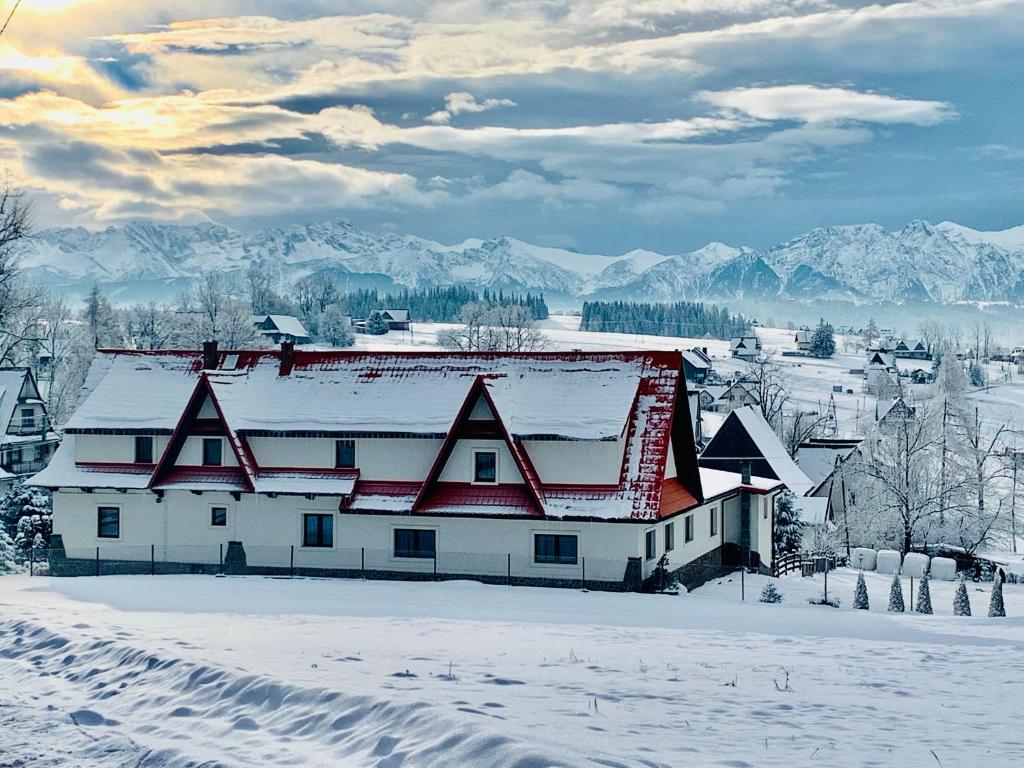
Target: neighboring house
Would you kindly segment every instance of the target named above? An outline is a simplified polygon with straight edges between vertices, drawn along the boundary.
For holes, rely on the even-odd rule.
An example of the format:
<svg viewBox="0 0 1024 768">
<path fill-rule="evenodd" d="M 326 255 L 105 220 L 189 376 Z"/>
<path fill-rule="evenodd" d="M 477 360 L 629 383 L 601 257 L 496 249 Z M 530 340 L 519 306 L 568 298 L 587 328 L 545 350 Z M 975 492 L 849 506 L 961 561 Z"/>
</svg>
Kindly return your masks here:
<svg viewBox="0 0 1024 768">
<path fill-rule="evenodd" d="M 991 352 L 989 359 L 994 362 L 1016 362 L 1020 351 L 1001 346 L 999 347 L 995 347 Z"/>
<path fill-rule="evenodd" d="M 901 397 L 896 397 L 877 417 L 876 421 L 881 426 L 888 424 L 894 424 L 901 421 L 912 420 L 916 417 L 916 409 L 910 405 Z"/>
<path fill-rule="evenodd" d="M 284 342 L 291 342 L 297 344 L 306 344 L 311 342 L 312 338 L 299 319 L 290 315 L 276 315 L 270 314 L 256 321 L 256 325 L 260 334 L 277 344 Z"/>
<path fill-rule="evenodd" d="M 805 524 L 824 524 L 828 518 L 828 500 L 809 497 L 816 486 L 790 456 L 759 410 L 749 406 L 733 410 L 700 455 L 700 467 L 732 472 L 742 472 L 745 464 L 753 475 L 781 481 L 796 497 L 794 505 Z"/>
<path fill-rule="evenodd" d="M 809 330 L 804 329 L 796 331 L 794 339 L 798 350 L 802 351 L 806 351 L 810 349 L 813 337 L 813 332 Z"/>
<path fill-rule="evenodd" d="M 687 384 L 697 387 L 704 386 L 713 367 L 711 359 L 707 352 L 706 348 L 694 348 L 689 350 L 683 350 L 682 354 L 684 374 Z"/>
<path fill-rule="evenodd" d="M 60 440 L 58 433 L 53 429 L 38 387 L 30 370 L 26 368 L 0 368 L 0 425 L 4 426 L 0 437 L 0 469 L 4 474 L 0 474 L 0 485 L 9 484 L 18 477 L 32 474 L 46 467 Z"/>
<path fill-rule="evenodd" d="M 408 309 L 384 309 L 379 311 L 387 322 L 391 331 L 402 330 L 410 330 L 410 313 Z"/>
<path fill-rule="evenodd" d="M 798 466 L 813 484 L 807 496 L 832 497 L 832 485 L 837 469 L 862 443 L 862 438 L 812 438 L 799 445 L 797 456 Z"/>
<path fill-rule="evenodd" d="M 906 359 L 931 360 L 931 355 L 923 342 L 919 340 L 904 340 L 900 339 L 894 346 L 893 353 L 896 358 Z"/>
<path fill-rule="evenodd" d="M 707 393 L 707 398 L 702 395 L 701 404 L 705 411 L 720 413 L 728 413 L 738 408 L 746 406 L 760 406 L 760 400 L 754 384 L 741 380 L 737 380 L 724 386 L 707 386 L 703 392 Z"/>
<path fill-rule="evenodd" d="M 280 350 L 222 353 L 210 342 L 202 352 L 100 351 L 92 364 L 78 409 L 67 424 L 65 440 L 50 466 L 32 482 L 54 490 L 54 573 L 94 573 L 97 559 L 128 563 L 147 573 L 152 561 L 210 571 L 217 569 L 221 550 L 230 572 L 464 578 L 577 587 L 632 590 L 651 577 L 662 554 L 686 585 L 721 574 L 724 563 L 770 563 L 772 501 L 782 485 L 777 481 L 699 467 L 680 352 L 523 353 L 365 353 L 300 351 L 284 344 Z"/>
<path fill-rule="evenodd" d="M 733 337 L 730 342 L 730 352 L 732 357 L 750 361 L 755 358 L 761 347 L 760 338 L 756 336 Z"/>
</svg>

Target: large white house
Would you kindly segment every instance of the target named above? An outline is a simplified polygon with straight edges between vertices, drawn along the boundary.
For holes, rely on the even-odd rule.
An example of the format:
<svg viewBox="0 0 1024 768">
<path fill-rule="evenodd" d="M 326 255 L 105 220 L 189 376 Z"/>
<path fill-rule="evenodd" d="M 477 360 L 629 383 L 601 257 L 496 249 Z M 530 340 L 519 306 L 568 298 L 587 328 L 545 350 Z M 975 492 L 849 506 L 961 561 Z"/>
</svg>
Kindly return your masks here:
<svg viewBox="0 0 1024 768">
<path fill-rule="evenodd" d="M 300 351 L 285 343 L 280 350 L 219 352 L 209 343 L 203 352 L 100 351 L 88 375 L 81 404 L 65 428 L 65 439 L 50 465 L 33 483 L 54 489 L 54 572 L 64 574 L 176 568 L 257 573 L 297 572 L 388 577 L 468 577 L 524 584 L 578 584 L 609 589 L 638 589 L 664 554 L 685 584 L 720 574 L 724 562 L 770 566 L 773 501 L 780 482 L 698 467 L 681 357 L 678 352 L 488 354 Z"/>
</svg>

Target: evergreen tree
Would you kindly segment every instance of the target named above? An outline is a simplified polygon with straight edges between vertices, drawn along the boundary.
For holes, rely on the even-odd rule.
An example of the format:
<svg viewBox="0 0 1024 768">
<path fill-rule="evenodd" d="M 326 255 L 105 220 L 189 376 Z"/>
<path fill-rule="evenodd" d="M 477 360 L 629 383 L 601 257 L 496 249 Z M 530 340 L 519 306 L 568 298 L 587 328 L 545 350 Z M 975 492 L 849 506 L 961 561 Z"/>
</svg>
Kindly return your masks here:
<svg viewBox="0 0 1024 768">
<path fill-rule="evenodd" d="M 970 365 L 970 382 L 973 387 L 981 387 L 985 386 L 985 376 L 984 371 L 980 364 L 975 362 Z"/>
<path fill-rule="evenodd" d="M 930 577 L 926 572 L 921 579 L 919 587 L 915 612 L 923 614 L 933 614 L 929 585 Z"/>
<path fill-rule="evenodd" d="M 964 578 L 964 574 L 961 574 L 961 580 L 955 595 L 953 610 L 954 615 L 959 616 L 972 616 L 971 611 L 970 602 Z"/>
<path fill-rule="evenodd" d="M 861 571 L 858 576 L 854 599 L 853 608 L 859 610 L 869 610 L 869 598 L 863 571 Z"/>
<path fill-rule="evenodd" d="M 1003 595 L 1003 582 L 997 571 L 994 576 L 988 613 L 988 617 L 1006 617 Z"/>
<path fill-rule="evenodd" d="M 581 330 L 591 331 L 701 338 L 728 339 L 733 336 L 749 333 L 750 323 L 741 315 L 731 315 L 726 309 L 713 305 L 692 302 L 660 303 L 640 303 L 619 301 L 609 302 L 584 302 L 581 321 Z"/>
<path fill-rule="evenodd" d="M 783 601 L 783 596 L 777 589 L 774 583 L 770 581 L 765 584 L 758 601 L 765 603 L 779 603 Z"/>
<path fill-rule="evenodd" d="M 776 557 L 785 554 L 799 551 L 802 543 L 803 529 L 797 513 L 794 507 L 794 494 L 786 489 L 778 498 L 776 505 L 774 536 L 774 553 Z"/>
<path fill-rule="evenodd" d="M 389 333 L 390 327 L 387 321 L 379 311 L 373 311 L 366 320 L 365 328 L 365 332 L 370 335 L 383 335 Z"/>
<path fill-rule="evenodd" d="M 901 582 L 898 573 L 894 573 L 893 581 L 891 586 L 888 610 L 890 612 L 905 612 L 905 607 Z"/>
<path fill-rule="evenodd" d="M 7 533 L 13 537 L 14 546 L 24 559 L 28 558 L 30 550 L 36 550 L 39 555 L 45 550 L 49 548 L 52 529 L 52 498 L 49 492 L 42 489 L 17 484 L 3 500 L 0 513 L 7 525 Z"/>
<path fill-rule="evenodd" d="M 22 569 L 19 563 L 20 559 L 19 553 L 13 541 L 5 528 L 0 525 L 0 574 L 18 572 Z"/>
<path fill-rule="evenodd" d="M 829 358 L 833 356 L 836 348 L 833 327 L 821 319 L 812 337 L 808 351 L 811 356 L 821 358 Z"/>
</svg>

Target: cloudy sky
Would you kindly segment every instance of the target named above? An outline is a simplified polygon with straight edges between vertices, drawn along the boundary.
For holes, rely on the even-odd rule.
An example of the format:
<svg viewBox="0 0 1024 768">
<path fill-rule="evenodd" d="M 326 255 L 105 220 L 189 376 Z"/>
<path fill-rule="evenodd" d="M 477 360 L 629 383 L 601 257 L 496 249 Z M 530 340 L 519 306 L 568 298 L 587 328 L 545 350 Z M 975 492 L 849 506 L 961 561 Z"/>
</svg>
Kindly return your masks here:
<svg viewBox="0 0 1024 768">
<path fill-rule="evenodd" d="M 854 0 L 597 0 L 303 1 L 24 0 L 0 41 L 0 167 L 36 198 L 37 225 L 101 227 L 136 217 L 185 222 L 213 220 L 242 228 L 343 217 L 365 227 L 415 233 L 448 242 L 507 234 L 540 243 L 611 253 L 639 247 L 679 253 L 715 240 L 761 247 L 816 226 L 875 221 L 894 229 L 917 217 L 993 229 L 1024 223 L 1024 0 L 936 0 L 865 5 Z M 14 0 L 0 0 L 0 16 L 5 17 Z"/>
</svg>

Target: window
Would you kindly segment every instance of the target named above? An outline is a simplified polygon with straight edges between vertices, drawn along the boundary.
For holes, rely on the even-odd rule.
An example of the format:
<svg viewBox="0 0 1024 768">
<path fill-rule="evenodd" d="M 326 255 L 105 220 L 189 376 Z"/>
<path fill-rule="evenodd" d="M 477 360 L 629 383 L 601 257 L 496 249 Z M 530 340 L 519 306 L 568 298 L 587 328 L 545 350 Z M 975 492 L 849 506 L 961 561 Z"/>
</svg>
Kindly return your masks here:
<svg viewBox="0 0 1024 768">
<path fill-rule="evenodd" d="M 578 555 L 577 536 L 573 535 L 541 534 L 535 534 L 535 563 L 576 564 Z"/>
<path fill-rule="evenodd" d="M 136 436 L 134 440 L 134 462 L 146 464 L 153 463 L 153 437 L 149 436 Z"/>
<path fill-rule="evenodd" d="M 476 451 L 474 454 L 474 483 L 497 483 L 497 453 L 493 451 Z"/>
<path fill-rule="evenodd" d="M 222 440 L 219 438 L 203 438 L 203 466 L 222 466 Z"/>
<path fill-rule="evenodd" d="M 651 530 L 646 532 L 645 539 L 645 553 L 646 559 L 651 560 L 656 556 L 656 530 Z"/>
<path fill-rule="evenodd" d="M 674 550 L 674 523 L 668 523 L 665 527 L 665 551 L 668 552 Z"/>
<path fill-rule="evenodd" d="M 303 547 L 323 547 L 328 548 L 333 546 L 333 514 L 304 514 L 303 519 Z"/>
<path fill-rule="evenodd" d="M 216 527 L 226 527 L 227 523 L 227 507 L 215 506 L 211 508 L 210 525 Z"/>
<path fill-rule="evenodd" d="M 35 428 L 35 412 L 33 408 L 22 408 L 20 412 L 21 418 L 21 428 L 30 430 Z"/>
<path fill-rule="evenodd" d="M 421 558 L 432 559 L 436 557 L 436 534 L 435 530 L 413 529 L 394 529 L 394 556 L 405 558 Z"/>
<path fill-rule="evenodd" d="M 97 514 L 97 534 L 98 538 L 110 538 L 115 539 L 120 537 L 120 509 L 117 507 L 109 507 L 104 506 L 98 507 Z"/>
<path fill-rule="evenodd" d="M 713 537 L 717 536 L 718 530 L 718 511 L 717 507 L 712 507 L 709 511 L 709 524 L 710 536 Z"/>
<path fill-rule="evenodd" d="M 684 529 L 685 543 L 689 543 L 693 541 L 694 537 L 694 519 L 692 514 L 686 516 L 684 521 L 685 531 Z"/>
<path fill-rule="evenodd" d="M 355 468 L 355 441 L 351 439 L 336 440 L 336 448 L 335 467 L 340 468 Z"/>
</svg>

